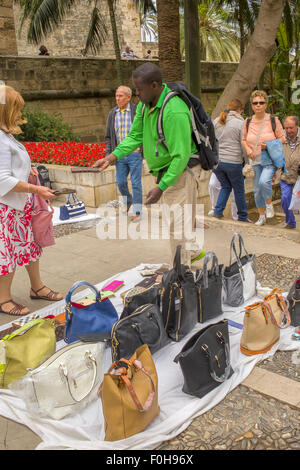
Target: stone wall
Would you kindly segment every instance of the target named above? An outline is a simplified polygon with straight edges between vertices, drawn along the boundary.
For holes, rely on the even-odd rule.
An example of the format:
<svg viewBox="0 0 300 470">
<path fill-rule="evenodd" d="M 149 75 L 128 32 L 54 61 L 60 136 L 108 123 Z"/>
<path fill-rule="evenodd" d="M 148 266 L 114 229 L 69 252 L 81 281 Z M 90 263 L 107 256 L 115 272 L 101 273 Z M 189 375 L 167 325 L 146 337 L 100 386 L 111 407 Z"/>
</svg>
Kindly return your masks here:
<svg viewBox="0 0 300 470">
<path fill-rule="evenodd" d="M 115 61 L 111 59 L 96 59 L 38 57 L 0 57 L 0 79 L 17 89 L 24 96 L 26 103 L 40 107 L 49 113 L 60 112 L 64 118 L 73 128 L 76 133 L 80 133 L 87 142 L 103 141 L 107 116 L 109 111 L 115 104 L 114 93 L 117 86 L 117 78 Z M 202 100 L 206 109 L 212 109 L 217 101 L 218 96 L 235 71 L 237 64 L 231 63 L 212 63 L 202 62 L 202 72 L 203 90 Z M 124 60 L 124 84 L 132 87 L 131 75 L 133 70 L 143 62 L 136 60 Z"/>
<path fill-rule="evenodd" d="M 58 27 L 41 42 L 46 46 L 51 56 L 58 57 L 80 57 L 80 49 L 84 48 L 89 27 L 92 5 L 88 0 L 79 0 L 72 8 Z M 142 57 L 141 31 L 139 14 L 134 5 L 132 0 L 117 0 L 116 5 L 116 18 L 120 48 L 122 51 L 127 43 L 135 52 L 138 57 Z M 107 29 L 107 37 L 100 51 L 95 56 L 102 58 L 111 58 L 115 56 L 114 51 L 111 26 L 108 8 L 106 0 L 101 2 L 101 14 L 104 18 Z M 39 54 L 39 46 L 27 43 L 27 27 L 28 23 L 24 23 L 20 37 L 17 33 L 17 47 L 19 56 L 34 56 Z M 14 4 L 14 14 L 16 30 L 19 30 L 21 12 L 19 5 Z M 95 55 L 90 51 L 89 56 Z"/>
<path fill-rule="evenodd" d="M 0 0 L 0 55 L 17 55 L 17 44 L 15 30 L 14 26 L 13 5 L 13 0 Z"/>
</svg>

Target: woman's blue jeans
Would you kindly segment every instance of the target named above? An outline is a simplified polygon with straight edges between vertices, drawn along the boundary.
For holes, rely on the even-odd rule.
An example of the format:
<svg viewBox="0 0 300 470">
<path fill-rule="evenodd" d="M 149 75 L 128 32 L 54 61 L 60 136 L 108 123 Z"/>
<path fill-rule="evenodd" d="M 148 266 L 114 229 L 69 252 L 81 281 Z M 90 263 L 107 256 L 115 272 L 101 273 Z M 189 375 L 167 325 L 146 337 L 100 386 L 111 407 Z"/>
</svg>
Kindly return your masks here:
<svg viewBox="0 0 300 470">
<path fill-rule="evenodd" d="M 230 163 L 220 162 L 218 166 L 214 171 L 215 174 L 221 184 L 221 189 L 215 209 L 215 214 L 222 215 L 227 203 L 229 197 L 233 188 L 237 208 L 238 220 L 243 221 L 247 220 L 248 215 L 247 212 L 247 207 L 245 198 L 244 179 L 242 172 L 242 164 L 234 164 Z"/>
<path fill-rule="evenodd" d="M 253 182 L 253 186 L 255 203 L 257 208 L 266 208 L 266 200 L 272 196 L 272 179 L 276 171 L 276 167 L 272 164 L 264 166 L 258 164 L 253 166 L 253 168 L 255 173 Z"/>
<path fill-rule="evenodd" d="M 116 180 L 118 188 L 120 192 L 123 197 L 123 201 L 125 205 L 130 206 L 133 202 L 133 214 L 138 216 L 142 214 L 142 157 L 141 153 L 134 152 L 122 158 L 116 162 Z M 127 180 L 129 173 L 132 187 L 132 196 L 129 190 Z"/>
</svg>

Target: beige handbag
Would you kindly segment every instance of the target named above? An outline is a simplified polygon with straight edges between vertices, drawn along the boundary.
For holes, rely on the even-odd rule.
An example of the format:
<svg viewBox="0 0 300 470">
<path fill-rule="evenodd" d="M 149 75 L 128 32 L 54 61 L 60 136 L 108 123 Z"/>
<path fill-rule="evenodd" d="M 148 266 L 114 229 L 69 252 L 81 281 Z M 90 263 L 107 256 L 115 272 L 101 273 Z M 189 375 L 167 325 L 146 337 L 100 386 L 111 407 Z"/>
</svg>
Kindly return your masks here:
<svg viewBox="0 0 300 470">
<path fill-rule="evenodd" d="M 250 164 L 245 164 L 242 170 L 243 176 L 246 178 L 254 178 L 255 173 L 254 172 L 253 166 Z"/>
<path fill-rule="evenodd" d="M 280 339 L 280 329 L 286 329 L 290 324 L 290 316 L 286 304 L 281 295 L 281 290 L 276 288 L 272 290 L 270 294 L 264 298 L 263 302 L 258 302 L 247 306 L 245 310 L 243 333 L 241 338 L 240 349 L 244 354 L 249 355 L 261 354 L 266 352 Z"/>
<path fill-rule="evenodd" d="M 156 369 L 148 346 L 145 344 L 138 348 L 129 361 L 123 358 L 113 363 L 108 372 L 104 377 L 103 381 L 99 389 L 98 393 L 101 398 L 105 423 L 105 441 L 114 441 L 126 438 L 143 431 L 153 420 L 159 414 L 160 410 L 158 403 L 158 381 Z"/>
</svg>

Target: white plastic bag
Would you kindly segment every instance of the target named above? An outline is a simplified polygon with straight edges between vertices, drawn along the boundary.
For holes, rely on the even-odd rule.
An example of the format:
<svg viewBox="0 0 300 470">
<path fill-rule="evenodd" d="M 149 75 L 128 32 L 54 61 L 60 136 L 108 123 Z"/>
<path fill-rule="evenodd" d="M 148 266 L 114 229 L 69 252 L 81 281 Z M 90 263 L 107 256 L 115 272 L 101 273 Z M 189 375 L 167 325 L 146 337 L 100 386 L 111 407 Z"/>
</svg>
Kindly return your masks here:
<svg viewBox="0 0 300 470">
<path fill-rule="evenodd" d="M 298 192 L 300 192 L 300 176 L 299 176 L 294 186 L 292 196 L 291 202 L 289 208 L 289 210 L 296 211 L 300 211 L 300 197 L 298 196 Z"/>
</svg>

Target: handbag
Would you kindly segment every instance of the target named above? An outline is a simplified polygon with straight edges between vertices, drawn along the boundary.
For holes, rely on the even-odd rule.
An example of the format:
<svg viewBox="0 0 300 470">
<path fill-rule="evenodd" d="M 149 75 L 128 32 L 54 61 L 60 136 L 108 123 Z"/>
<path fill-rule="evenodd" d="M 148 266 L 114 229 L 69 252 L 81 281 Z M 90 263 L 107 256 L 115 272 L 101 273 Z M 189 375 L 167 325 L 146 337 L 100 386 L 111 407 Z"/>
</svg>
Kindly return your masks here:
<svg viewBox="0 0 300 470">
<path fill-rule="evenodd" d="M 124 299 L 124 306 L 123 311 L 120 317 L 120 319 L 131 314 L 139 307 L 148 304 L 152 304 L 160 306 L 160 302 L 161 284 L 155 284 L 148 289 L 142 292 L 132 295 L 126 295 Z"/>
<path fill-rule="evenodd" d="M 182 390 L 185 393 L 201 398 L 230 378 L 233 373 L 230 363 L 230 352 L 228 326 L 227 320 L 221 320 L 220 322 L 210 325 L 194 334 L 186 343 L 179 354 L 175 357 L 174 362 L 179 363 L 184 377 L 184 384 Z"/>
<path fill-rule="evenodd" d="M 97 390 L 104 374 L 103 369 L 104 343 L 83 343 L 79 341 L 60 349 L 47 360 L 38 368 L 28 373 L 15 387 L 15 391 L 21 395 L 30 411 L 59 420 L 78 411 L 89 403 L 97 398 Z"/>
<path fill-rule="evenodd" d="M 179 341 L 188 333 L 193 329 L 198 320 L 198 293 L 193 274 L 188 267 L 181 264 L 181 248 L 180 244 L 177 248 L 173 264 L 173 269 L 163 274 L 160 304 L 165 328 L 170 338 L 174 341 Z"/>
<path fill-rule="evenodd" d="M 212 252 L 207 252 L 204 258 L 203 269 L 197 274 L 196 283 L 198 290 L 198 322 L 203 323 L 216 317 L 223 313 L 222 304 L 222 275 L 223 265 L 219 265 L 216 254 Z M 210 270 L 206 269 L 210 260 L 212 260 L 212 266 Z"/>
<path fill-rule="evenodd" d="M 76 195 L 77 194 L 71 193 L 73 194 L 68 194 L 66 198 L 66 204 L 60 207 L 60 212 L 59 219 L 62 220 L 66 220 L 87 214 L 84 202 L 81 199 L 80 201 Z M 73 203 L 69 202 L 72 196 L 73 202 Z"/>
<path fill-rule="evenodd" d="M 101 398 L 105 425 L 105 441 L 114 441 L 127 438 L 144 430 L 154 419 L 159 414 L 160 410 L 158 403 L 158 381 L 156 369 L 151 354 L 147 345 L 143 345 L 134 353 L 130 360 L 122 359 L 113 363 L 105 375 L 98 392 Z"/>
<path fill-rule="evenodd" d="M 7 388 L 10 383 L 17 380 L 26 375 L 29 369 L 34 369 L 37 367 L 56 351 L 56 341 L 55 337 L 54 324 L 53 320 L 39 318 L 29 322 L 9 335 L 4 337 L 0 342 L 0 388 Z"/>
<path fill-rule="evenodd" d="M 252 165 L 247 163 L 243 166 L 242 172 L 244 177 L 247 178 L 254 178 L 255 173 Z"/>
<path fill-rule="evenodd" d="M 113 326 L 111 332 L 111 346 L 112 360 L 115 361 L 121 358 L 129 359 L 138 348 L 142 345 L 147 344 L 150 350 L 151 354 L 153 354 L 171 341 L 164 328 L 162 316 L 158 306 L 153 304 L 148 304 L 139 307 L 132 313 L 127 315 L 125 311 L 119 319 Z"/>
<path fill-rule="evenodd" d="M 242 236 L 238 233 L 234 233 L 231 243 L 230 250 L 230 257 L 229 266 L 224 269 L 223 274 L 223 302 L 228 305 L 235 307 L 239 306 L 246 302 L 256 294 L 256 258 L 254 254 L 248 254 L 244 244 Z M 237 252 L 235 243 L 237 237 L 239 240 L 239 255 Z M 235 254 L 236 262 L 232 263 L 232 252 Z M 242 251 L 243 249 L 246 255 L 242 256 Z"/>
<path fill-rule="evenodd" d="M 101 296 L 100 291 L 97 290 L 96 287 L 85 281 L 81 281 L 74 284 L 67 294 L 65 310 L 66 314 L 66 322 L 64 332 L 64 339 L 68 344 L 79 340 L 79 335 L 84 334 L 106 332 L 110 332 L 112 326 L 118 319 L 117 311 L 109 299 L 101 301 Z M 93 303 L 87 306 L 80 305 L 76 306 L 71 302 L 71 297 L 75 290 L 81 286 L 87 286 L 96 292 L 96 301 Z"/>
<path fill-rule="evenodd" d="M 281 295 L 281 290 L 276 288 L 272 290 L 270 294 L 264 297 L 264 300 L 247 306 L 245 310 L 243 330 L 240 345 L 240 349 L 244 354 L 249 355 L 261 354 L 266 352 L 280 339 L 280 329 L 287 328 L 290 324 L 290 316 L 286 304 Z"/>
<path fill-rule="evenodd" d="M 31 222 L 34 240 L 38 243 L 41 248 L 54 245 L 55 241 L 53 231 L 53 222 L 52 222 L 54 210 L 50 202 L 45 200 L 37 194 L 31 194 Z M 34 176 L 30 175 L 28 181 L 33 184 L 37 186 L 41 186 L 38 176 Z"/>
<path fill-rule="evenodd" d="M 288 305 L 288 309 L 290 314 L 291 320 L 291 325 L 294 326 L 300 326 L 300 278 L 296 279 L 291 288 L 289 292 L 287 297 Z"/>
</svg>

